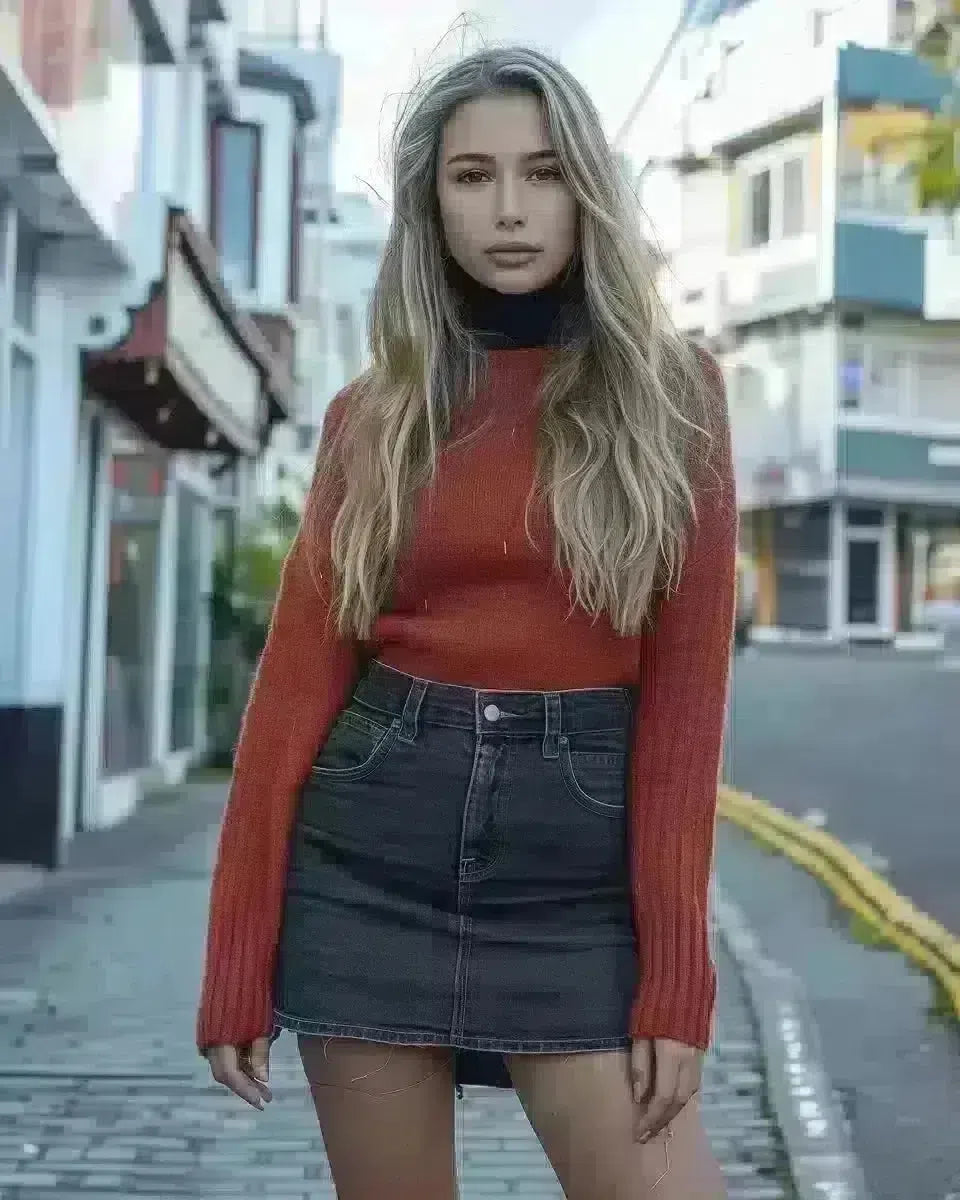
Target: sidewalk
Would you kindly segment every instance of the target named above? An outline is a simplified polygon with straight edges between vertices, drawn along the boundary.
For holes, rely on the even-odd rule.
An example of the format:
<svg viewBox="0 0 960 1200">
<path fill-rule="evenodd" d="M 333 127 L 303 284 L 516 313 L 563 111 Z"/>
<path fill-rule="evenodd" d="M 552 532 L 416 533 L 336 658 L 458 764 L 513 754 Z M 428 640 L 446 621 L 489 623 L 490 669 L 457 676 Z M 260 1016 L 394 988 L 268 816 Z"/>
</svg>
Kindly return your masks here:
<svg viewBox="0 0 960 1200">
<path fill-rule="evenodd" d="M 275 1200 L 333 1197 L 321 1139 L 291 1037 L 281 1037 L 271 1056 L 275 1102 L 259 1115 L 213 1083 L 193 1046 L 193 1023 L 201 965 L 210 869 L 224 794 L 222 781 L 188 785 L 173 803 L 150 804 L 122 829 L 84 837 L 62 873 L 0 906 L 0 1192 L 1 1200 L 92 1200 L 151 1194 L 167 1197 L 260 1196 Z M 728 1177 L 731 1200 L 793 1200 L 780 1134 L 770 1112 L 757 1026 L 736 960 L 718 939 L 719 1000 L 716 1038 L 704 1072 L 703 1105 L 710 1136 Z M 457 1108 L 457 1145 L 463 1200 L 512 1195 L 531 1200 L 561 1200 L 556 1181 L 513 1093 L 468 1088 Z M 898 1195 L 924 1200 L 928 1193 L 911 1189 Z"/>
</svg>

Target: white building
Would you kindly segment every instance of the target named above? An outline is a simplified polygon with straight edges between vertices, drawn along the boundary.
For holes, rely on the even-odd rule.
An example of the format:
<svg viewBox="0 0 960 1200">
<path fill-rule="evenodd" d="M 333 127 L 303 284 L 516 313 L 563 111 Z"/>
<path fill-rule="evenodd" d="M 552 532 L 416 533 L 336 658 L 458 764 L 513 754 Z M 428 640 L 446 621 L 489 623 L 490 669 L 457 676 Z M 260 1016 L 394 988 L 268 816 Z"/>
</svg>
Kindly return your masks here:
<svg viewBox="0 0 960 1200">
<path fill-rule="evenodd" d="M 945 216 L 921 207 L 912 160 L 952 83 L 912 50 L 923 29 L 918 6 L 899 0 L 756 0 L 733 3 L 702 0 L 657 85 L 635 118 L 623 145 L 641 171 L 642 199 L 668 261 L 661 286 L 679 326 L 714 348 L 727 377 L 746 548 L 755 555 L 760 575 L 760 637 L 893 640 L 924 631 L 926 604 L 951 594 L 960 601 L 956 564 L 960 533 L 960 250 Z"/>
<path fill-rule="evenodd" d="M 283 498 L 298 508 L 311 478 L 323 415 L 332 396 L 364 370 L 369 363 L 368 319 L 369 303 L 387 234 L 388 220 L 385 210 L 363 193 L 339 193 L 332 197 L 322 194 L 314 205 L 305 204 L 303 238 L 303 285 L 299 306 L 299 399 L 296 422 L 276 428 L 260 468 L 261 496 L 265 504 Z"/>
<path fill-rule="evenodd" d="M 245 463 L 257 459 L 274 423 L 292 414 L 295 337 L 289 314 L 298 274 L 301 131 L 317 115 L 312 80 L 237 51 L 239 30 L 220 0 L 111 0 L 108 8 L 46 0 L 5 0 L 0 18 L 0 216 L 3 274 L 0 290 L 0 608 L 0 855 L 9 861 L 56 867 L 77 831 L 118 823 L 134 809 L 145 786 L 178 778 L 206 748 L 211 568 L 218 523 L 228 522 Z"/>
<path fill-rule="evenodd" d="M 294 373 L 296 421 L 274 430 L 269 444 L 256 463 L 240 504 L 240 517 L 247 527 L 262 525 L 265 512 L 282 499 L 298 509 L 312 472 L 315 447 L 315 425 L 330 397 L 324 391 L 328 379 L 317 368 L 318 357 L 325 358 L 327 338 L 326 317 L 317 302 L 317 289 L 323 287 L 324 269 L 316 254 L 313 231 L 330 209 L 333 201 L 333 145 L 340 114 L 341 60 L 327 48 L 323 23 L 309 25 L 303 20 L 299 0 L 265 3 L 261 0 L 234 0 L 244 8 L 244 29 L 240 42 L 242 62 L 269 64 L 275 80 L 286 76 L 307 82 L 314 110 L 300 128 L 296 183 L 298 209 L 296 257 L 285 293 L 276 297 L 285 318 L 296 331 Z M 285 194 L 278 182 L 290 176 L 283 164 L 275 164 L 270 179 L 275 198 Z M 260 316 L 269 321 L 269 305 Z"/>
</svg>

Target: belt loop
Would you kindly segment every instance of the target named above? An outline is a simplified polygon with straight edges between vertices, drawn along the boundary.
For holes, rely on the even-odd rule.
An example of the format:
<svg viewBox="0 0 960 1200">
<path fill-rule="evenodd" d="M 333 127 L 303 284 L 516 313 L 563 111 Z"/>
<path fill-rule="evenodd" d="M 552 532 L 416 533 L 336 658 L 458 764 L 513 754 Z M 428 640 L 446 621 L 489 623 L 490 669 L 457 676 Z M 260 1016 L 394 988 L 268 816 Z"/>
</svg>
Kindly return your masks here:
<svg viewBox="0 0 960 1200">
<path fill-rule="evenodd" d="M 418 735 L 418 721 L 420 708 L 428 686 L 427 681 L 420 679 L 414 679 L 408 692 L 402 715 L 399 739 L 408 743 L 413 743 Z"/>
<path fill-rule="evenodd" d="M 543 758 L 548 759 L 557 759 L 559 755 L 559 740 L 561 732 L 561 698 L 559 693 L 544 693 L 545 709 L 545 734 L 543 742 Z"/>
</svg>

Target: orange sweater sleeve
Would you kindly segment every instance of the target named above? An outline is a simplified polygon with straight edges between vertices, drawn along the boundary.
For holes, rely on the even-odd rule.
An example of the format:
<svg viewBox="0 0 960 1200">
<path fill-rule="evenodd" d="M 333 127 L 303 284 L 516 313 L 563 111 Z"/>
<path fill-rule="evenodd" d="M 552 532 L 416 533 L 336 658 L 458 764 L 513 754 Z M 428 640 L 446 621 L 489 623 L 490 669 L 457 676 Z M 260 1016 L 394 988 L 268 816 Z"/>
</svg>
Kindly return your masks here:
<svg viewBox="0 0 960 1200">
<path fill-rule="evenodd" d="M 715 439 L 708 477 L 697 493 L 699 520 L 690 542 L 677 589 L 662 603 L 653 632 L 643 638 L 631 760 L 631 859 L 635 932 L 637 937 L 640 977 L 630 1017 L 630 1034 L 636 1038 L 667 1038 L 706 1050 L 709 1044 L 717 981 L 709 946 L 708 901 L 734 624 L 738 524 L 731 448 L 722 378 L 712 361 L 705 366 L 714 377 L 723 411 L 722 427 Z"/>
<path fill-rule="evenodd" d="M 200 1053 L 216 1044 L 244 1044 L 271 1033 L 273 1025 L 273 969 L 281 919 L 288 847 L 299 792 L 320 746 L 355 685 L 358 659 L 356 642 L 338 636 L 330 612 L 329 540 L 324 553 L 322 530 L 329 536 L 329 525 L 303 520 L 285 562 L 269 631 L 243 717 L 229 795 L 222 822 L 212 880 L 204 972 L 196 1033 Z M 307 514 L 330 510 L 323 480 L 315 473 L 306 507 Z M 330 436 L 343 411 L 344 391 L 330 403 L 322 437 Z"/>
</svg>

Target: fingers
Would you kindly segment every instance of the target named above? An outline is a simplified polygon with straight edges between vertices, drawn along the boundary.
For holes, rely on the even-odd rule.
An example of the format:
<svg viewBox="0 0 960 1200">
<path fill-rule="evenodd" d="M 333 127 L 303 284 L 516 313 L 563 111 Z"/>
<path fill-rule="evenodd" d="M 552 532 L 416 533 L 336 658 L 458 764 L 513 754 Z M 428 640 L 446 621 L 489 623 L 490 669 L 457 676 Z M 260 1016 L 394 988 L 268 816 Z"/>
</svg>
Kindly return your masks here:
<svg viewBox="0 0 960 1200">
<path fill-rule="evenodd" d="M 653 1042 L 649 1039 L 635 1040 L 632 1045 L 631 1058 L 632 1086 L 634 1103 L 639 1107 L 644 1105 L 649 1098 L 653 1079 Z"/>
<path fill-rule="evenodd" d="M 241 1056 L 245 1051 L 246 1047 L 224 1046 L 214 1046 L 208 1052 L 207 1057 L 215 1081 L 226 1087 L 255 1108 L 262 1109 L 264 1105 L 262 1086 L 253 1081 L 241 1065 Z"/>
<path fill-rule="evenodd" d="M 269 1038 L 257 1038 L 251 1045 L 248 1058 L 241 1057 L 239 1063 L 258 1088 L 265 1102 L 270 1102 L 272 1098 L 272 1091 L 267 1085 L 269 1077 L 269 1057 L 270 1043 Z"/>
<path fill-rule="evenodd" d="M 699 1088 L 701 1073 L 701 1054 L 696 1049 L 658 1038 L 653 1045 L 653 1088 L 648 1090 L 648 1098 L 641 1102 L 635 1130 L 635 1138 L 641 1142 L 649 1141 L 665 1130 L 679 1114 Z"/>
</svg>

